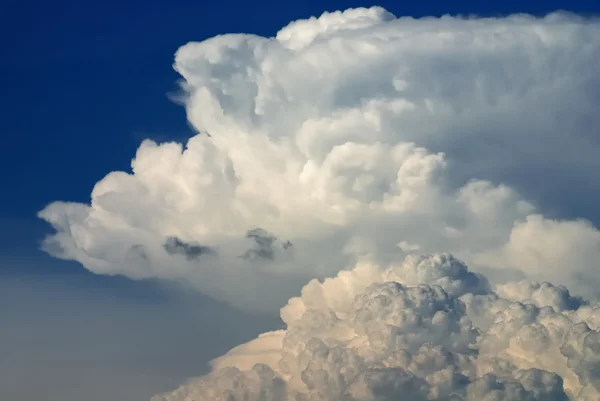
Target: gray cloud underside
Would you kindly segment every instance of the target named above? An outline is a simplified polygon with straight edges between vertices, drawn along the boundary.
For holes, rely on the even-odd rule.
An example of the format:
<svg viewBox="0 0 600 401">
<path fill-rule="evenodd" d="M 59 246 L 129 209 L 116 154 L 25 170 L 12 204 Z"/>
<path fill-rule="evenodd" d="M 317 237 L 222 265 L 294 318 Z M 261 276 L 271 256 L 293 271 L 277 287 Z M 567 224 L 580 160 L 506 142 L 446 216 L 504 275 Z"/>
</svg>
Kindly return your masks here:
<svg viewBox="0 0 600 401">
<path fill-rule="evenodd" d="M 168 237 L 163 246 L 166 252 L 172 255 L 177 255 L 177 254 L 185 256 L 188 261 L 196 260 L 202 256 L 207 255 L 216 255 L 217 253 L 214 249 L 208 246 L 201 245 L 197 244 L 188 243 L 183 241 L 176 237 Z"/>
</svg>

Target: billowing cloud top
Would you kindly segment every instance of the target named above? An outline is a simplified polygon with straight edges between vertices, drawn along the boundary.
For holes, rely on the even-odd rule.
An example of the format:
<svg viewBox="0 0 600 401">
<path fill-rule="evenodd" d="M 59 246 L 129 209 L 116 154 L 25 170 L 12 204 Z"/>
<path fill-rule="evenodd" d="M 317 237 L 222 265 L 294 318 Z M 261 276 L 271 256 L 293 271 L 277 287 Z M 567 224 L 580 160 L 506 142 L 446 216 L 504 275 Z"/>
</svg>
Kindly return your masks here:
<svg viewBox="0 0 600 401">
<path fill-rule="evenodd" d="M 376 7 L 337 12 L 291 23 L 271 39 L 252 35 L 223 35 L 179 48 L 174 67 L 182 76 L 188 120 L 200 132 L 185 144 L 143 141 L 132 164 L 132 173 L 112 172 L 94 186 L 90 204 L 55 202 L 39 213 L 57 230 L 43 245 L 53 256 L 76 260 L 93 272 L 141 278 L 154 277 L 186 282 L 209 295 L 253 310 L 281 310 L 288 329 L 267 334 L 215 361 L 215 372 L 158 399 L 171 401 L 212 400 L 384 400 L 518 400 L 598 400 L 598 319 L 595 308 L 578 296 L 596 299 L 599 283 L 600 232 L 587 220 L 559 220 L 548 217 L 558 190 L 577 200 L 585 187 L 596 201 L 600 116 L 600 22 L 558 13 L 539 18 L 523 15 L 495 19 L 461 18 L 398 18 Z M 307 284 L 299 297 L 290 299 L 311 279 L 335 277 Z M 493 282 L 474 272 L 487 272 Z M 515 285 L 514 277 L 527 279 Z"/>
<path fill-rule="evenodd" d="M 262 310 L 278 308 L 310 278 L 327 277 L 362 260 L 387 263 L 414 252 L 451 252 L 469 262 L 473 268 L 508 268 L 522 270 L 526 275 L 570 285 L 578 293 L 592 295 L 599 283 L 593 271 L 600 252 L 600 232 L 585 221 L 551 221 L 509 185 L 492 182 L 490 178 L 547 171 L 546 187 L 557 186 L 551 172 L 558 165 L 594 182 L 590 169 L 600 166 L 592 132 L 600 125 L 597 66 L 600 61 L 600 24 L 569 15 L 553 14 L 541 19 L 521 15 L 502 19 L 400 18 L 378 7 L 323 14 L 320 18 L 293 22 L 271 39 L 250 35 L 226 35 L 183 46 L 176 54 L 175 69 L 185 78 L 187 116 L 199 133 L 186 144 L 143 142 L 132 163 L 133 173 L 112 172 L 95 185 L 89 205 L 55 202 L 40 213 L 58 232 L 45 241 L 45 249 L 55 256 L 76 260 L 95 273 L 125 275 L 134 278 L 156 277 L 186 281 L 206 293 L 242 307 Z"/>
<path fill-rule="evenodd" d="M 154 397 L 152 401 L 365 401 L 369 400 L 446 401 L 566 401 L 570 400 L 591 401 L 600 399 L 600 304 L 592 305 L 570 294 L 568 290 L 547 283 L 519 282 L 504 284 L 493 291 L 485 277 L 469 271 L 465 264 L 447 254 L 435 254 L 425 257 L 408 256 L 405 261 L 385 267 L 363 264 L 323 282 L 313 281 L 304 288 L 300 297 L 293 298 L 281 312 L 288 329 L 263 334 L 253 341 L 239 346 L 213 362 L 213 373 L 194 379 L 172 392 Z"/>
</svg>

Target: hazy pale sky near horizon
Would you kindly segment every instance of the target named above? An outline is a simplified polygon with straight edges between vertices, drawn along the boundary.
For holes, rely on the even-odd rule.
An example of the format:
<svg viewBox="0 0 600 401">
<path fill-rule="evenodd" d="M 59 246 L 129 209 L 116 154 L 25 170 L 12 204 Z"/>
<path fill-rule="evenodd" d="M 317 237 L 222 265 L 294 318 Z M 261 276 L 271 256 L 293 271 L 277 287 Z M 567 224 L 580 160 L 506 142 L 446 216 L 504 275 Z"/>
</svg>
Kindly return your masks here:
<svg viewBox="0 0 600 401">
<path fill-rule="evenodd" d="M 393 248 L 406 253 L 452 251 L 493 279 L 525 276 L 567 285 L 575 294 L 594 298 L 600 189 L 592 173 L 597 166 L 598 136 L 594 107 L 600 105 L 600 80 L 589 64 L 599 55 L 583 51 L 568 59 L 567 51 L 549 39 L 549 50 L 531 44 L 530 53 L 506 52 L 497 56 L 473 52 L 455 58 L 440 51 L 410 53 L 424 63 L 440 62 L 440 68 L 419 71 L 417 62 L 406 66 L 406 82 L 395 80 L 396 89 L 408 84 L 407 99 L 417 102 L 419 92 L 410 93 L 411 82 L 449 108 L 419 128 L 409 125 L 400 144 L 389 134 L 384 117 L 379 141 L 400 146 L 394 150 L 348 148 L 327 159 L 327 154 L 350 123 L 369 130 L 371 120 L 349 115 L 324 128 L 309 106 L 311 94 L 286 83 L 285 71 L 276 69 L 278 62 L 289 63 L 289 70 L 302 61 L 282 58 L 268 46 L 250 39 L 243 46 L 234 41 L 228 45 L 241 53 L 219 53 L 226 43 L 212 42 L 222 72 L 202 63 L 210 49 L 176 50 L 190 41 L 201 41 L 221 34 L 246 33 L 270 38 L 291 22 L 326 12 L 370 5 L 355 2 L 303 2 L 302 4 L 219 2 L 211 5 L 190 5 L 179 2 L 129 2 L 127 5 L 105 6 L 101 2 L 55 2 L 53 5 L 32 1 L 9 4 L 4 13 L 1 50 L 4 196 L 0 197 L 0 398 L 14 401 L 143 401 L 155 394 L 172 390 L 191 377 L 206 373 L 208 362 L 263 332 L 283 328 L 276 312 L 311 279 L 335 276 L 340 267 L 353 263 L 355 255 L 375 255 L 372 261 L 382 266 L 398 261 Z M 250 217 L 210 220 L 207 213 L 187 211 L 222 207 L 229 212 L 227 185 L 209 187 L 217 195 L 215 205 L 190 196 L 190 207 L 174 199 L 144 205 L 135 196 L 156 190 L 160 195 L 179 191 L 150 176 L 149 181 L 159 183 L 115 200 L 105 197 L 98 202 L 136 230 L 146 214 L 174 208 L 186 218 L 203 218 L 213 234 L 161 215 L 163 227 L 145 227 L 139 238 L 99 217 L 97 226 L 79 231 L 78 210 L 59 206 L 41 216 L 69 234 L 55 241 L 66 260 L 57 259 L 39 250 L 42 239 L 54 231 L 36 215 L 53 201 L 88 203 L 95 185 L 112 171 L 130 171 L 132 158 L 136 157 L 140 171 L 162 159 L 170 174 L 180 174 L 185 185 L 186 162 L 175 160 L 176 149 L 140 147 L 142 140 L 185 142 L 196 134 L 187 121 L 185 108 L 169 100 L 168 94 L 179 93 L 177 81 L 184 77 L 192 85 L 203 86 L 208 78 L 220 80 L 226 93 L 237 93 L 230 104 L 226 97 L 219 98 L 234 116 L 231 123 L 209 119 L 188 103 L 187 115 L 196 127 L 268 132 L 268 138 L 279 145 L 273 132 L 296 118 L 273 105 L 285 104 L 277 96 L 287 91 L 289 104 L 304 107 L 297 120 L 314 118 L 314 130 L 323 129 L 322 142 L 291 124 L 301 154 L 289 152 L 290 172 L 304 157 L 322 162 L 319 171 L 305 174 L 319 200 L 344 212 L 318 215 L 324 206 L 298 202 L 297 213 L 278 208 L 277 197 L 265 201 L 256 197 L 240 197 L 259 222 Z M 438 16 L 448 14 L 505 15 L 519 12 L 540 15 L 561 9 L 587 16 L 598 13 L 600 6 L 591 1 L 377 3 L 396 16 Z M 355 95 L 372 101 L 385 92 L 367 70 L 333 67 L 319 78 L 333 82 L 335 73 L 357 86 L 335 84 L 330 92 L 321 93 L 334 99 L 322 108 L 342 115 Z M 228 69 L 265 62 L 277 78 L 265 86 L 281 90 L 268 94 L 255 104 L 264 104 L 264 120 L 245 120 L 246 83 Z M 362 184 L 368 190 L 356 194 L 330 177 L 362 175 L 361 164 L 372 165 L 375 160 L 384 167 L 369 175 L 381 180 L 389 180 L 387 169 L 409 171 L 403 184 L 412 185 L 410 195 L 391 190 L 379 198 L 366 177 Z M 502 77 L 508 85 L 522 85 L 527 101 L 502 87 L 502 81 L 482 80 L 484 94 L 475 100 L 472 89 L 459 96 L 466 75 L 454 69 L 462 59 L 491 75 L 498 73 L 494 65 L 525 70 L 523 83 L 508 72 Z M 407 196 L 420 196 L 425 181 L 428 197 L 422 203 L 440 209 L 440 205 L 468 204 L 469 213 L 448 207 L 447 215 L 425 216 L 423 212 L 393 225 L 387 216 L 390 208 L 412 208 Z M 192 263 L 210 251 L 240 270 L 235 275 L 201 275 Z M 476 109 L 477 119 L 457 117 L 461 109 L 470 110 L 487 95 L 489 100 L 515 97 L 515 108 L 491 116 L 486 109 Z M 233 160 L 248 169 L 276 170 L 283 165 L 260 152 L 264 144 L 250 142 L 245 152 L 257 151 L 245 166 L 242 159 Z M 465 236 L 457 244 L 417 227 L 443 221 L 446 229 L 464 229 Z M 548 260 L 559 266 L 571 264 L 573 274 L 565 270 L 521 270 L 522 262 L 546 253 Z M 359 206 L 397 197 L 369 219 L 354 218 L 349 211 L 357 198 Z M 232 150 L 226 142 L 216 151 L 205 149 L 199 140 L 187 144 L 193 155 L 216 154 L 212 166 L 222 166 L 220 156 Z M 313 302 L 306 297 L 282 316 L 291 327 L 297 327 L 294 315 Z M 130 184 L 107 180 L 95 190 L 98 198 L 110 189 L 117 193 Z M 385 54 L 374 55 L 372 67 L 384 77 L 389 63 Z M 514 135 L 504 141 L 496 139 L 504 130 L 532 138 L 516 149 Z M 522 250 L 518 245 L 547 232 L 543 247 Z M 566 29 L 555 37 L 590 40 L 586 48 L 596 49 L 586 30 L 579 36 Z M 281 38 L 293 52 L 305 45 L 302 35 Z M 283 262 L 272 268 L 245 271 L 245 263 Z M 183 280 L 190 286 L 185 292 L 155 279 Z M 380 243 L 377 247 L 347 233 L 360 232 Z M 386 233 L 409 229 L 413 236 L 394 239 Z M 454 88 L 436 77 L 449 76 L 462 86 Z M 554 77 L 578 75 L 572 86 Z M 546 113 L 557 111 L 557 120 L 547 124 Z M 538 159 L 530 157 L 538 146 L 546 150 Z M 77 240 L 94 244 L 88 248 L 72 246 Z M 353 158 L 360 161 L 350 167 L 339 160 Z M 537 90 L 546 82 L 553 83 L 547 93 Z M 403 146 L 405 140 L 432 150 Z M 555 137 L 536 136 L 536 133 L 559 132 Z M 443 124 L 448 131 L 438 136 L 435 132 Z M 245 51 L 253 53 L 257 60 L 247 61 Z M 469 179 L 490 180 L 468 186 Z M 527 56 L 539 51 L 546 59 Z M 506 289 L 500 298 L 513 300 Z M 576 219 L 589 219 L 590 225 L 580 224 Z M 352 132 L 350 140 L 365 140 Z M 377 103 L 370 112 L 383 112 Z M 272 148 L 284 155 L 290 149 Z M 553 218 L 567 219 L 555 226 Z M 330 301 L 341 308 L 345 301 Z M 254 181 L 253 173 L 241 178 Z M 244 136 L 226 138 L 239 142 Z M 536 61 L 546 60 L 548 69 Z"/>
</svg>

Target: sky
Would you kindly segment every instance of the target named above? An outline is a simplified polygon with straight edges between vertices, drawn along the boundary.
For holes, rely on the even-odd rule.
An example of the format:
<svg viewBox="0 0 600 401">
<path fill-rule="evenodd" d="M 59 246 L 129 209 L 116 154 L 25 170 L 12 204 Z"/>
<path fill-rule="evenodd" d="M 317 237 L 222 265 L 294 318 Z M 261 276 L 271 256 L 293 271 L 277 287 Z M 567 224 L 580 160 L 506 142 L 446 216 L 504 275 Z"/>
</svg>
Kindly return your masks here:
<svg viewBox="0 0 600 401">
<path fill-rule="evenodd" d="M 212 160 L 201 167 L 209 172 L 229 157 L 248 174 L 242 178 L 260 187 L 260 177 L 285 162 L 260 153 L 265 143 L 285 155 L 289 148 L 279 147 L 280 132 L 296 132 L 304 157 L 290 152 L 289 161 L 322 160 L 338 139 L 331 125 L 323 129 L 311 108 L 311 94 L 286 83 L 290 77 L 276 65 L 286 63 L 291 72 L 302 59 L 269 58 L 269 46 L 263 51 L 276 79 L 268 85 L 293 94 L 287 108 L 277 109 L 277 92 L 266 92 L 262 117 L 251 121 L 244 116 L 247 85 L 227 69 L 255 65 L 244 58 L 243 49 L 264 45 L 211 42 L 206 49 L 180 48 L 190 41 L 200 42 L 222 34 L 242 32 L 270 38 L 292 21 L 318 16 L 324 12 L 377 5 L 397 16 L 544 14 L 561 9 L 588 16 L 598 14 L 600 7 L 592 1 L 411 3 L 303 2 L 296 4 L 224 1 L 209 5 L 159 1 L 107 6 L 100 2 L 24 2 L 7 5 L 1 18 L 3 155 L 0 159 L 5 196 L 0 197 L 0 318 L 0 399 L 39 400 L 138 401 L 175 388 L 189 378 L 207 373 L 210 360 L 264 332 L 284 327 L 276 312 L 292 298 L 282 318 L 289 330 L 303 330 L 296 315 L 312 301 L 295 297 L 310 279 L 332 277 L 358 259 L 383 267 L 396 261 L 390 232 L 411 232 L 403 239 L 403 251 L 452 252 L 493 281 L 524 277 L 567 285 L 575 294 L 595 299 L 599 187 L 595 179 L 598 125 L 593 111 L 600 103 L 600 85 L 591 63 L 599 59 L 592 31 L 574 34 L 560 30 L 571 42 L 539 48 L 534 41 L 526 54 L 499 51 L 497 56 L 471 52 L 454 59 L 441 51 L 419 54 L 405 67 L 417 86 L 451 108 L 429 124 L 423 119 L 409 120 L 400 142 L 384 126 L 378 139 L 399 148 L 345 148 L 338 157 L 370 158 L 383 166 L 373 176 L 388 179 L 388 171 L 415 164 L 419 174 L 407 176 L 409 195 L 387 191 L 397 201 L 391 208 L 417 208 L 401 196 L 417 196 L 431 210 L 443 210 L 458 199 L 471 207 L 467 212 L 449 207 L 447 215 L 419 212 L 394 227 L 383 205 L 378 213 L 354 217 L 351 200 L 358 199 L 360 208 L 377 197 L 367 190 L 354 197 L 330 178 L 335 174 L 354 176 L 362 166 L 347 166 L 332 156 L 308 182 L 323 203 L 298 202 L 293 211 L 281 207 L 281 200 L 296 190 L 267 187 L 275 196 L 266 200 L 253 193 L 240 197 L 252 216 L 219 220 L 210 216 L 231 216 L 235 205 L 225 184 L 207 184 L 210 202 L 195 194 L 178 203 L 181 192 L 151 168 L 155 163 L 188 185 L 204 176 L 187 175 L 195 160 Z M 320 119 L 343 113 L 355 97 L 378 98 L 368 87 L 379 88 L 367 70 L 339 66 L 323 72 L 319 82 L 334 82 L 331 93 L 314 90 L 328 100 Z M 467 89 L 469 73 L 454 69 L 461 61 L 487 72 L 484 92 L 496 100 L 504 95 L 516 105 L 495 116 L 471 103 L 474 91 Z M 89 203 L 91 198 L 130 226 L 121 231 L 106 217 L 96 215 L 99 231 L 80 224 L 77 206 L 45 207 L 55 201 Z M 216 77 L 215 92 L 236 94 L 230 104 L 221 97 L 221 107 L 232 114 L 231 122 L 208 116 L 211 104 L 198 88 Z M 419 228 L 441 222 L 468 229 L 456 243 Z M 187 142 L 189 161 L 177 161 L 177 149 L 141 145 L 143 140 Z M 102 180 L 111 171 L 129 171 L 135 156 L 143 190 L 119 177 Z M 194 265 L 209 249 L 222 259 L 205 263 L 212 269 L 226 261 L 227 274 L 198 271 Z M 187 94 L 196 100 L 184 106 L 173 101 L 183 77 L 191 86 Z M 202 128 L 226 139 L 213 150 L 195 132 Z M 371 65 L 385 76 L 390 64 L 385 54 L 376 54 Z M 467 304 L 465 294 L 493 297 L 487 288 L 450 292 Z M 222 56 L 213 71 L 200 60 L 212 51 Z M 312 131 L 324 130 L 318 139 L 297 127 L 315 117 Z M 268 142 L 254 142 L 241 134 L 245 129 L 259 137 L 266 132 Z M 369 123 L 349 114 L 347 122 L 369 130 Z M 496 65 L 515 70 L 495 80 Z M 522 246 L 530 238 L 543 238 L 536 249 Z M 504 303 L 516 289 L 494 292 Z M 157 226 L 139 222 L 146 216 L 159 216 Z M 411 286 L 429 280 L 412 281 L 401 275 L 395 280 Z M 523 84 L 525 97 L 504 87 Z M 254 157 L 246 161 L 234 154 L 237 147 Z M 461 107 L 472 111 L 473 119 L 457 117 Z M 101 196 L 111 190 L 125 195 L 117 200 Z M 363 232 L 380 245 L 375 246 L 352 232 Z M 441 66 L 417 75 L 419 65 Z M 344 299 L 331 303 L 347 314 Z M 459 342 L 446 348 L 462 356 Z M 53 227 L 72 236 L 52 237 Z M 160 215 L 163 210 L 182 215 L 181 219 Z M 430 149 L 403 147 L 407 140 Z M 243 50 L 228 57 L 224 46 Z M 368 273 L 372 282 L 386 281 L 374 273 Z M 475 177 L 492 183 L 466 184 Z M 516 134 L 499 140 L 497 134 L 507 131 Z M 83 227 L 83 238 L 74 234 L 74 226 Z M 301 34 L 289 46 L 303 46 Z M 583 42 L 592 49 L 589 54 L 577 46 Z M 202 230 L 188 222 L 207 222 Z M 286 181 L 283 172 L 271 182 Z M 407 289 L 401 296 L 417 298 Z M 406 159 L 397 163 L 396 150 Z M 171 282 L 184 282 L 185 291 Z M 307 77 L 296 71 L 299 83 Z M 438 29 L 435 21 L 424 28 Z"/>
</svg>

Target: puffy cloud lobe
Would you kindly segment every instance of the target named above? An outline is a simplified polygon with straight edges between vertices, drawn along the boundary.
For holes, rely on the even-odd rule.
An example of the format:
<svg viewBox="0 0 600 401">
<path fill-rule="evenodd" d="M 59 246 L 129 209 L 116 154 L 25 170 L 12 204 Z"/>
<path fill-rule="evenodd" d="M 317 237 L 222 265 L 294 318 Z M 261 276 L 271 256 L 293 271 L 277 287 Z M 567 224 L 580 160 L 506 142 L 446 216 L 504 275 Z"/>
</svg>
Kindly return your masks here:
<svg viewBox="0 0 600 401">
<path fill-rule="evenodd" d="M 501 297 L 507 300 L 514 301 L 526 300 L 528 303 L 533 304 L 539 307 L 547 306 L 551 306 L 558 311 L 576 310 L 587 303 L 582 298 L 578 297 L 572 296 L 566 287 L 562 286 L 555 286 L 551 283 L 545 282 L 540 283 L 534 282 L 521 281 L 502 284 L 497 286 L 496 291 Z"/>
<path fill-rule="evenodd" d="M 216 394 L 227 394 L 231 400 L 253 400 L 256 394 L 276 394 L 283 401 L 371 401 L 404 399 L 430 401 L 477 401 L 481 400 L 542 401 L 594 400 L 600 398 L 600 385 L 596 377 L 599 363 L 600 335 L 592 322 L 597 315 L 596 306 L 573 296 L 563 287 L 555 287 L 548 283 L 520 282 L 503 284 L 494 292 L 483 276 L 470 272 L 463 263 L 444 253 L 420 257 L 409 256 L 402 263 L 386 268 L 371 266 L 373 273 L 367 276 L 362 265 L 321 282 L 314 281 L 305 287 L 300 297 L 294 299 L 281 311 L 287 322 L 286 330 L 267 333 L 214 361 L 212 374 L 193 380 L 171 393 L 156 397 L 153 401 L 181 401 L 218 399 Z M 473 324 L 470 305 L 477 297 L 485 297 L 496 305 L 497 311 L 486 328 Z M 256 370 L 264 372 L 268 380 L 258 381 Z M 240 384 L 247 386 L 244 393 L 237 391 Z M 253 369 L 249 362 L 257 363 Z"/>
<path fill-rule="evenodd" d="M 486 260 L 487 265 L 501 268 L 510 267 L 518 267 L 529 276 L 559 282 L 566 285 L 570 288 L 577 288 L 580 293 L 589 297 L 596 297 L 598 293 L 594 276 L 597 270 L 600 253 L 600 232 L 588 222 L 582 221 L 558 221 L 546 219 L 539 215 L 531 215 L 523 222 L 517 223 L 513 229 L 507 242 L 500 250 L 492 252 L 493 255 L 486 254 L 478 256 L 478 260 Z M 576 269 L 575 274 L 564 274 L 564 270 Z"/>
<path fill-rule="evenodd" d="M 205 293 L 243 308 L 274 311 L 311 279 L 329 277 L 358 263 L 388 264 L 414 252 L 450 252 L 468 262 L 473 269 L 518 270 L 530 278 L 564 284 L 580 295 L 596 296 L 600 232 L 586 221 L 553 220 L 543 216 L 540 207 L 522 197 L 513 185 L 498 183 L 502 179 L 521 187 L 515 177 L 559 168 L 573 168 L 585 181 L 600 169 L 595 153 L 596 139 L 589 131 L 599 126 L 598 98 L 590 95 L 600 84 L 593 67 L 600 59 L 600 23 L 561 13 L 539 18 L 520 15 L 497 19 L 431 18 L 397 18 L 376 7 L 332 13 L 291 23 L 272 38 L 241 34 L 218 36 L 199 43 L 190 43 L 177 50 L 174 68 L 184 77 L 188 120 L 200 132 L 185 144 L 142 142 L 132 163 L 132 172 L 111 172 L 93 188 L 90 205 L 60 202 L 49 205 L 38 215 L 53 225 L 57 233 L 47 238 L 43 248 L 54 256 L 76 260 L 97 274 L 121 274 L 134 278 L 155 277 L 188 282 Z M 480 306 L 494 301 L 478 296 Z M 577 151 L 577 162 L 566 156 Z"/>
</svg>

